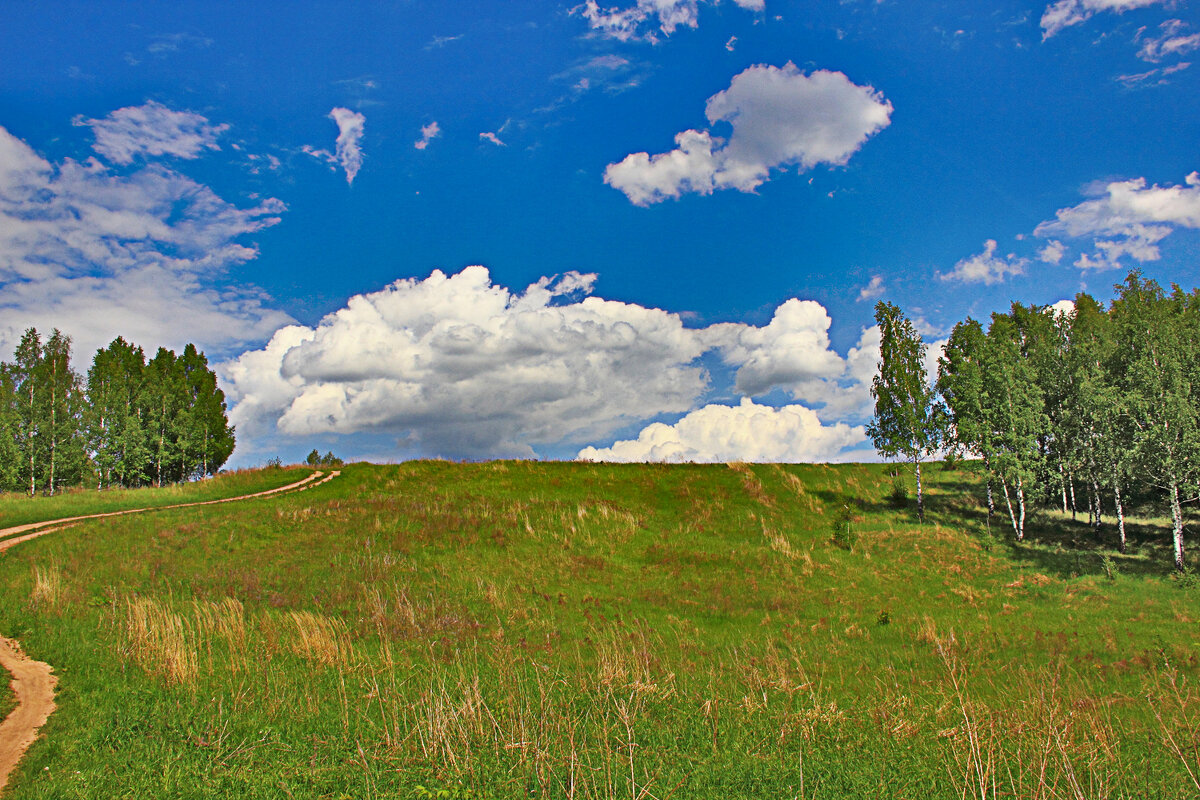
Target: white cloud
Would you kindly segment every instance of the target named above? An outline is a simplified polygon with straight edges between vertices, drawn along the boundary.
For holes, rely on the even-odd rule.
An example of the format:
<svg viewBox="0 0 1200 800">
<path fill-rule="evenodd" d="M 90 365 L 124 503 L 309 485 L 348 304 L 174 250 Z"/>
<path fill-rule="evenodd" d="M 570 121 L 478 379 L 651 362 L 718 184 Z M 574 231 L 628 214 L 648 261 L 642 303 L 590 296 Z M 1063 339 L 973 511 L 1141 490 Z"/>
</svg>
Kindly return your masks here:
<svg viewBox="0 0 1200 800">
<path fill-rule="evenodd" d="M 676 314 L 590 297 L 572 301 L 568 296 L 589 291 L 594 277 L 569 273 L 555 281 L 543 279 L 517 294 L 492 283 L 485 267 L 469 267 L 452 276 L 435 270 L 428 278 L 397 281 L 379 292 L 356 296 L 312 330 L 285 329 L 263 350 L 245 354 L 224 369 L 238 403 L 232 418 L 247 430 L 276 427 L 292 436 L 324 432 L 387 431 L 410 436 L 428 453 L 450 455 L 530 455 L 533 444 L 592 439 L 633 421 L 663 413 L 687 411 L 706 386 L 705 372 L 693 362 L 704 348 Z"/>
<path fill-rule="evenodd" d="M 441 135 L 441 131 L 438 122 L 434 121 L 421 127 L 421 138 L 414 143 L 414 147 L 419 150 L 423 150 L 427 148 L 430 142 Z"/>
<path fill-rule="evenodd" d="M 840 377 L 844 370 L 843 360 L 830 349 L 828 330 L 832 321 L 823 306 L 812 300 L 789 299 L 777 308 L 770 322 L 764 328 L 738 324 L 712 326 L 711 334 L 719 345 L 727 362 L 738 365 L 735 382 L 738 393 L 751 396 L 761 395 L 774 387 Z"/>
<path fill-rule="evenodd" d="M 867 286 L 860 290 L 858 297 L 858 301 L 864 301 L 879 298 L 885 293 L 884 278 L 879 275 L 874 275 L 870 280 Z"/>
<path fill-rule="evenodd" d="M 698 15 L 697 0 L 638 0 L 636 5 L 625 8 L 601 8 L 595 0 L 588 0 L 582 5 L 572 10 L 586 19 L 593 30 L 603 35 L 622 41 L 640 40 L 657 41 L 657 36 L 653 31 L 642 33 L 643 23 L 652 25 L 657 22 L 660 32 L 669 36 L 680 26 L 694 28 L 698 27 Z"/>
<path fill-rule="evenodd" d="M 483 132 L 479 134 L 480 141 L 488 141 L 494 145 L 503 147 L 508 145 L 500 139 L 495 132 Z"/>
<path fill-rule="evenodd" d="M 1172 19 L 1160 24 L 1158 37 L 1144 37 L 1142 46 L 1138 53 L 1139 58 L 1149 62 L 1157 63 L 1168 57 L 1179 56 L 1200 48 L 1200 34 L 1186 35 L 1182 33 L 1188 28 L 1187 24 L 1177 19 Z"/>
<path fill-rule="evenodd" d="M 805 171 L 819 164 L 844 165 L 869 137 L 889 125 L 892 105 L 871 87 L 855 85 L 841 72 L 818 71 L 806 76 L 791 61 L 781 68 L 764 65 L 752 66 L 733 78 L 730 87 L 708 99 L 705 112 L 710 124 L 727 123 L 733 128 L 727 142 L 708 131 L 687 130 L 676 135 L 676 150 L 652 156 L 642 151 L 606 167 L 604 181 L 626 194 L 636 205 L 648 205 L 689 192 L 704 194 L 731 188 L 750 193 L 768 179 L 772 169 L 796 166 Z"/>
<path fill-rule="evenodd" d="M 732 36 L 727 41 L 725 45 L 725 49 L 730 52 L 734 51 L 738 40 L 736 36 Z"/>
<path fill-rule="evenodd" d="M 0 354 L 10 352 L 25 327 L 60 328 L 74 336 L 76 353 L 90 359 L 91 352 L 119 334 L 145 345 L 178 347 L 190 340 L 222 350 L 264 338 L 290 318 L 268 306 L 266 297 L 252 288 L 221 285 L 222 274 L 228 267 L 254 259 L 258 251 L 240 241 L 244 236 L 277 223 L 285 205 L 271 198 L 249 208 L 238 208 L 216 195 L 211 189 L 160 165 L 147 165 L 127 175 L 116 174 L 96 159 L 52 164 L 0 126 Z"/>
<path fill-rule="evenodd" d="M 1066 247 L 1060 242 L 1056 240 L 1051 240 L 1043 247 L 1038 252 L 1038 258 L 1044 263 L 1052 264 L 1056 265 L 1060 263 L 1066 252 Z"/>
<path fill-rule="evenodd" d="M 345 171 L 348 184 L 352 183 L 362 165 L 363 157 L 360 146 L 360 142 L 364 132 L 365 115 L 337 106 L 328 115 L 338 126 L 339 133 L 336 140 L 335 158 Z"/>
<path fill-rule="evenodd" d="M 94 149 L 113 164 L 128 165 L 137 157 L 166 155 L 192 160 L 206 150 L 220 150 L 217 139 L 229 126 L 225 124 L 212 125 L 206 117 L 195 113 L 174 111 L 154 100 L 141 105 L 118 109 L 101 119 L 92 119 L 79 116 L 73 121 L 75 125 L 91 127 L 96 137 Z"/>
<path fill-rule="evenodd" d="M 1048 308 L 1057 316 L 1069 316 L 1075 313 L 1075 304 L 1073 300 L 1068 299 L 1064 299 L 1051 304 Z"/>
<path fill-rule="evenodd" d="M 598 34 L 621 41 L 643 41 L 654 43 L 658 41 L 658 32 L 670 37 L 678 27 L 698 28 L 698 0 L 638 0 L 633 6 L 604 8 L 595 0 L 587 0 L 583 4 L 572 9 L 571 13 L 579 15 L 588 21 L 589 27 Z M 765 8 L 765 0 L 734 0 L 736 5 L 746 10 L 760 12 Z"/>
<path fill-rule="evenodd" d="M 1177 227 L 1200 228 L 1200 173 L 1194 172 L 1186 176 L 1184 185 L 1148 186 L 1144 178 L 1109 183 L 1094 193 L 1094 197 L 1073 207 L 1061 209 L 1056 213 L 1056 218 L 1042 223 L 1035 229 L 1035 235 L 1042 237 L 1093 238 L 1096 253 L 1081 255 L 1076 265 L 1082 268 L 1118 268 L 1126 256 L 1140 262 L 1156 260 L 1161 256 L 1157 244 Z"/>
<path fill-rule="evenodd" d="M 303 436 L 362 432 L 389 433 L 407 442 L 410 449 L 428 455 L 464 456 L 533 455 L 533 446 L 593 441 L 639 420 L 690 411 L 710 390 L 711 377 L 697 359 L 713 351 L 736 370 L 737 391 L 748 395 L 780 390 L 813 407 L 821 420 L 846 421 L 838 415 L 862 418 L 878 356 L 878 331 L 870 328 L 843 359 L 829 347 L 829 317 L 818 303 L 791 299 L 780 305 L 768 326 L 727 323 L 688 329 L 679 314 L 590 296 L 596 275 L 572 273 L 538 281 L 519 293 L 493 284 L 485 267 L 469 267 L 451 276 L 435 270 L 428 278 L 399 280 L 379 291 L 351 298 L 345 307 L 311 328 L 285 327 L 262 349 L 246 353 L 221 367 L 234 405 L 231 417 L 245 435 Z"/>
<path fill-rule="evenodd" d="M 1169 0 L 1059 0 L 1046 8 L 1040 23 L 1043 30 L 1043 41 L 1050 38 L 1066 28 L 1084 22 L 1099 12 L 1110 11 L 1121 13 L 1133 9 L 1147 7 L 1152 5 L 1165 3 Z"/>
<path fill-rule="evenodd" d="M 966 283 L 983 283 L 988 286 L 1005 281 L 1007 277 L 1022 275 L 1027 261 L 1012 254 L 1002 258 L 996 257 L 997 241 L 988 239 L 985 243 L 983 252 L 961 260 L 955 264 L 949 273 L 939 273 L 939 278 L 944 281 L 960 281 Z"/>
<path fill-rule="evenodd" d="M 848 448 L 860 447 L 868 440 L 864 428 L 840 423 L 824 426 L 813 411 L 800 405 L 790 405 L 779 408 L 757 404 L 744 397 L 738 406 L 708 405 L 688 414 L 673 425 L 654 423 L 643 429 L 636 440 L 621 440 L 606 448 L 586 447 L 579 453 L 578 459 L 586 461 L 645 462 L 763 462 L 806 463 L 839 460 Z"/>
</svg>

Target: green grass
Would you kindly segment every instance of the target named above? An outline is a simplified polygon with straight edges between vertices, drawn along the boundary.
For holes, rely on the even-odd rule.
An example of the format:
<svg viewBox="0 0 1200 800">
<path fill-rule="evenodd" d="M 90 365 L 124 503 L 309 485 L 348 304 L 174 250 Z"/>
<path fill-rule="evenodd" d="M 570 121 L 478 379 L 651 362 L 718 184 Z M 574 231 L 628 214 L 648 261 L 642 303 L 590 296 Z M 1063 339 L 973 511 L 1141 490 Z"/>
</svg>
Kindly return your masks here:
<svg viewBox="0 0 1200 800">
<path fill-rule="evenodd" d="M 485 798 L 943 798 L 982 797 L 1193 798 L 1200 736 L 1200 588 L 1170 576 L 1164 529 L 1141 521 L 1130 554 L 1118 557 L 1079 526 L 1049 513 L 1033 520 L 1028 544 L 1014 546 L 997 520 L 989 537 L 971 474 L 930 469 L 928 522 L 922 527 L 893 502 L 885 466 L 697 466 L 415 462 L 394 466 L 351 465 L 337 481 L 302 494 L 91 522 L 22 545 L 0 558 L 0 629 L 60 672 L 59 708 L 14 779 L 12 797 L 416 798 L 433 795 Z"/>
<path fill-rule="evenodd" d="M 239 470 L 196 482 L 169 485 L 161 488 L 95 490 L 81 487 L 73 487 L 51 496 L 16 493 L 0 493 L 0 528 L 67 517 L 108 512 L 130 508 L 155 507 L 216 499 L 267 490 L 299 480 L 313 470 L 306 467 L 292 467 L 284 469 Z"/>
</svg>

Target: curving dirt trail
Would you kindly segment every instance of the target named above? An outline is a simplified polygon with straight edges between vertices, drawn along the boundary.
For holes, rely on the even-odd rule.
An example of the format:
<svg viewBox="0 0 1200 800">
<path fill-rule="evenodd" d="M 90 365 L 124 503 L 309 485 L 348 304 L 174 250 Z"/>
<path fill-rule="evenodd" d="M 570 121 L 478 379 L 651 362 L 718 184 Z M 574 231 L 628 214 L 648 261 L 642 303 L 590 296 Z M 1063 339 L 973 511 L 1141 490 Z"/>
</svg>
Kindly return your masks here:
<svg viewBox="0 0 1200 800">
<path fill-rule="evenodd" d="M 28 748 L 37 739 L 37 732 L 55 709 L 54 692 L 57 681 L 50 665 L 27 658 L 16 640 L 0 637 L 0 665 L 12 674 L 11 685 L 18 705 L 0 725 L 0 793 L 4 789 L 11 774 Z M 327 475 L 317 470 L 302 480 L 282 487 L 230 498 L 126 510 L 63 518 L 0 529 L 0 537 L 29 531 L 21 535 L 0 541 L 0 553 L 22 542 L 71 526 L 78 521 L 152 511 L 224 503 L 314 488 L 340 475 L 340 471 L 336 470 Z"/>
<path fill-rule="evenodd" d="M 0 792 L 4 789 L 10 775 L 28 748 L 37 737 L 37 732 L 55 709 L 54 692 L 57 681 L 49 664 L 31 660 L 23 653 L 15 640 L 0 637 L 0 664 L 12 674 L 11 683 L 18 705 L 0 725 Z"/>
</svg>

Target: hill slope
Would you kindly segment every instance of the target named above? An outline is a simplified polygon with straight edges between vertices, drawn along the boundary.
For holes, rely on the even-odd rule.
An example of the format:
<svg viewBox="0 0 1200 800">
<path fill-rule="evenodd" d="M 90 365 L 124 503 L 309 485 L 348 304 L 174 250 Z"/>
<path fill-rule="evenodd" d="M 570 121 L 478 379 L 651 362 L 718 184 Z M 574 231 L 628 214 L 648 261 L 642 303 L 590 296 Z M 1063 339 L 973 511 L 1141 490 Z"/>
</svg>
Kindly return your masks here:
<svg viewBox="0 0 1200 800">
<path fill-rule="evenodd" d="M 923 528 L 887 501 L 893 487 L 884 466 L 697 466 L 415 462 L 396 466 L 351 465 L 338 481 L 303 494 L 91 522 L 22 545 L 0 558 L 0 629 L 60 673 L 60 707 L 13 781 L 12 797 L 422 797 L 442 790 L 452 797 L 992 797 L 996 789 L 1018 796 L 1192 797 L 1200 790 L 1194 746 L 1200 733 L 1198 590 L 1145 555 L 1159 546 L 1153 525 L 1142 528 L 1140 556 L 1102 558 L 1057 546 L 1084 528 L 1048 515 L 1028 547 L 1014 548 L 987 535 L 970 474 L 931 469 L 929 521 Z"/>
</svg>

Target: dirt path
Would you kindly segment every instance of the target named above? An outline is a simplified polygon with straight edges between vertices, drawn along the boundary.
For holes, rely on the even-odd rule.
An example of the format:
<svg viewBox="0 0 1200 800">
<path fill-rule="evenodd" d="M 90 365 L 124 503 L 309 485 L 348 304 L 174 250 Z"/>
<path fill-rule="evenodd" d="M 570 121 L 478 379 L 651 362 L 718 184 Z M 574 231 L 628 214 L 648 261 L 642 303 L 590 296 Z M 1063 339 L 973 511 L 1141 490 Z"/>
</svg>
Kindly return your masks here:
<svg viewBox="0 0 1200 800">
<path fill-rule="evenodd" d="M 123 510 L 62 518 L 31 523 L 0 529 L 0 538 L 28 531 L 29 533 L 0 541 L 0 553 L 17 544 L 60 529 L 78 521 L 154 511 L 224 503 L 272 495 L 297 490 L 312 488 L 327 482 L 341 474 L 336 470 L 327 475 L 318 470 L 313 472 L 302 480 L 288 485 L 251 494 L 213 500 Z"/>
<path fill-rule="evenodd" d="M 54 692 L 57 680 L 48 664 L 31 660 L 22 651 L 16 641 L 0 637 L 0 664 L 12 674 L 11 683 L 18 705 L 0 725 L 0 792 L 5 788 L 10 775 L 28 748 L 37 737 L 37 732 L 55 709 Z"/>
<path fill-rule="evenodd" d="M 4 789 L 11 774 L 28 748 L 37 739 L 37 732 L 55 709 L 54 692 L 57 681 L 49 664 L 32 660 L 24 654 L 17 641 L 0 637 L 0 665 L 12 674 L 11 686 L 18 705 L 0 725 L 0 793 Z M 0 542 L 0 553 L 24 541 L 68 527 L 82 520 L 169 509 L 224 503 L 314 488 L 340 475 L 336 469 L 328 475 L 315 471 L 302 480 L 282 487 L 236 497 L 69 517 L 0 529 L 0 536 L 29 532 Z"/>
</svg>

